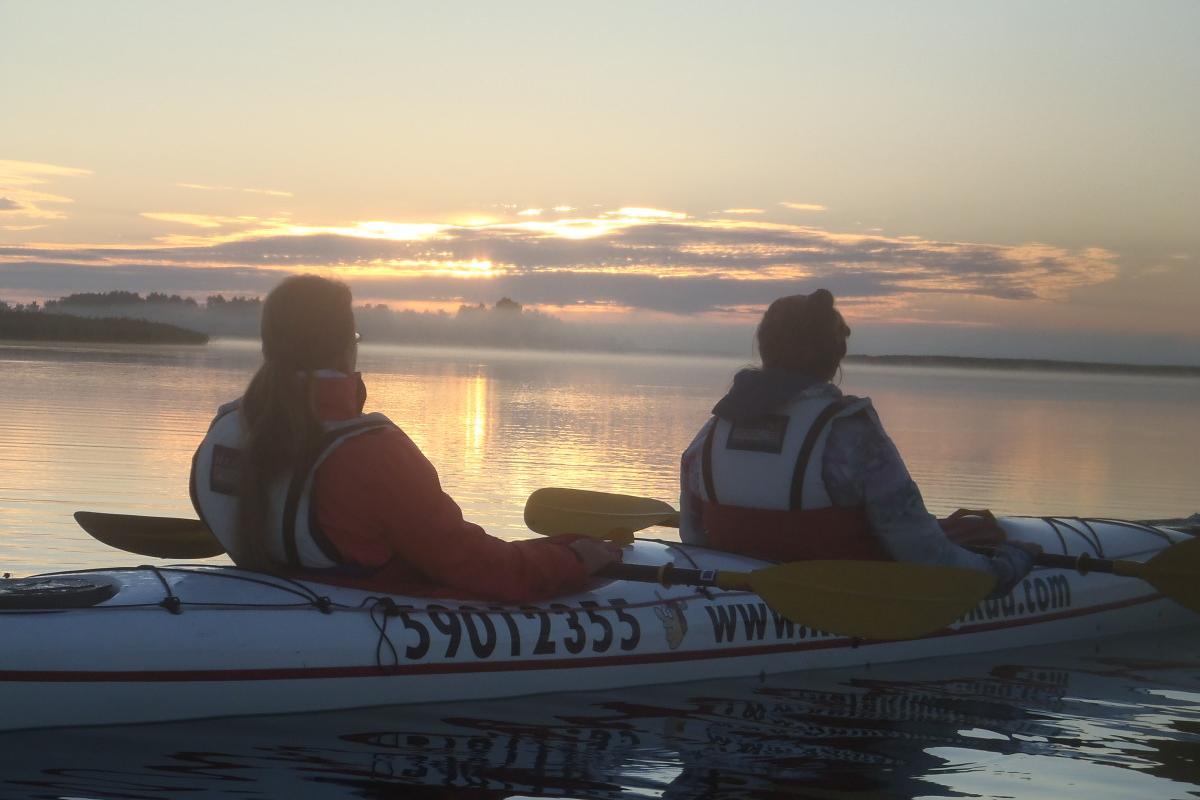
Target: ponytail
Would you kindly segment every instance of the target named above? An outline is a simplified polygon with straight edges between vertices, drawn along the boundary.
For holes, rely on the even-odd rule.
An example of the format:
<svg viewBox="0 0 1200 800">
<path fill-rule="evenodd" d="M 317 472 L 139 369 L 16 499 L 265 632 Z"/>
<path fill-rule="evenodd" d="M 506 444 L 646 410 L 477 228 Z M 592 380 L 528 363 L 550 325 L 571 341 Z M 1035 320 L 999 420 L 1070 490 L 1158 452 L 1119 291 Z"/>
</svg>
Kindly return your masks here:
<svg viewBox="0 0 1200 800">
<path fill-rule="evenodd" d="M 264 361 L 245 390 L 241 405 L 244 434 L 236 545 L 232 554 L 237 565 L 266 572 L 278 572 L 282 567 L 272 556 L 267 543 L 268 505 L 272 487 L 289 473 L 319 443 L 323 430 L 316 413 L 314 370 L 337 367 L 354 342 L 354 325 L 350 291 L 344 284 L 312 275 L 287 278 L 267 296 L 262 313 L 262 337 Z"/>
</svg>

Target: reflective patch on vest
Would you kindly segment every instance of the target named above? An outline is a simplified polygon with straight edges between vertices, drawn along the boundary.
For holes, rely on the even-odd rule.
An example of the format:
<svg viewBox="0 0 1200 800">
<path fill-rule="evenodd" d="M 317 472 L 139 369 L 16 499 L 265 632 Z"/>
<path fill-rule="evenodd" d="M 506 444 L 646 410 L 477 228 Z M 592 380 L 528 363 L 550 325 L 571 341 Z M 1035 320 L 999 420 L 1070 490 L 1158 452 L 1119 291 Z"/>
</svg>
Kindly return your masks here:
<svg viewBox="0 0 1200 800">
<path fill-rule="evenodd" d="M 231 496 L 237 496 L 240 482 L 241 466 L 241 453 L 236 449 L 221 445 L 214 445 L 210 473 L 209 485 L 214 492 Z"/>
<path fill-rule="evenodd" d="M 790 417 L 786 415 L 768 414 L 745 423 L 732 423 L 726 444 L 726 449 L 777 454 L 782 452 Z"/>
</svg>

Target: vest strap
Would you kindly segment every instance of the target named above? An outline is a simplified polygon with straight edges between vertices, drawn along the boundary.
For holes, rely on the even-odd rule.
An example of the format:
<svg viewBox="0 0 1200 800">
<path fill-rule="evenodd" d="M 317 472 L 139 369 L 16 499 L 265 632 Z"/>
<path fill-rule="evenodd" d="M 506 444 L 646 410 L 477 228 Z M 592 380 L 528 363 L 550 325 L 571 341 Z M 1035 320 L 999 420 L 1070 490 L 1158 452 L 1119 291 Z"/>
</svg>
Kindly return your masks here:
<svg viewBox="0 0 1200 800">
<path fill-rule="evenodd" d="M 705 489 L 709 503 L 718 503 L 715 487 L 715 482 L 713 477 L 712 452 L 717 425 L 715 419 L 709 424 L 709 429 L 704 441 L 702 456 L 702 472 Z"/>
<path fill-rule="evenodd" d="M 793 471 L 790 498 L 790 510 L 799 510 L 803 508 L 803 493 L 806 476 L 813 451 L 821 434 L 834 418 L 851 404 L 859 400 L 855 396 L 843 396 L 829 403 L 816 418 L 807 433 L 798 454 L 796 464 Z"/>
<path fill-rule="evenodd" d="M 282 535 L 285 554 L 288 565 L 294 569 L 305 569 L 300 561 L 296 528 L 300 501 L 313 476 L 317 464 L 324 454 L 341 439 L 361 434 L 373 429 L 380 429 L 391 426 L 391 422 L 382 422 L 378 420 L 369 420 L 363 422 L 334 429 L 326 432 L 297 464 L 288 488 L 282 519 Z M 344 560 L 329 540 L 317 527 L 309 525 L 310 536 L 329 561 L 339 564 Z M 310 503 L 310 510 L 315 507 L 315 503 Z"/>
</svg>

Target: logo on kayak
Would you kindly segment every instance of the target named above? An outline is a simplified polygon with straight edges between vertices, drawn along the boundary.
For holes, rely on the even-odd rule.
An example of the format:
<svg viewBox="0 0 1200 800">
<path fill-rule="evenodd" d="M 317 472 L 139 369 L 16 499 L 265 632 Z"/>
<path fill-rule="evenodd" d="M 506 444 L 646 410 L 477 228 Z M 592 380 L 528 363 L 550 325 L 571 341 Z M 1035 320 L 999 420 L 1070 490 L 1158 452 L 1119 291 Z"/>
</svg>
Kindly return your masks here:
<svg viewBox="0 0 1200 800">
<path fill-rule="evenodd" d="M 671 650 L 678 649 L 688 629 L 686 617 L 684 613 L 687 607 L 686 602 L 673 600 L 665 600 L 656 592 L 654 593 L 663 604 L 654 607 L 654 613 L 663 624 L 667 642 Z"/>
</svg>

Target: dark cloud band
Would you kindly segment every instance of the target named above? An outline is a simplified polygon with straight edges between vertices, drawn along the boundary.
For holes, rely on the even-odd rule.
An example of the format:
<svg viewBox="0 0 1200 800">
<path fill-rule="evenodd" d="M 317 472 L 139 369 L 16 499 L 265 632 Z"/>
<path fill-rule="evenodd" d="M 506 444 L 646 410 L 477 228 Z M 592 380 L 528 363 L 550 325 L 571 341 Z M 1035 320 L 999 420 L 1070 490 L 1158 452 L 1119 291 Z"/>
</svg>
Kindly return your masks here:
<svg viewBox="0 0 1200 800">
<path fill-rule="evenodd" d="M 314 269 L 342 272 L 357 290 L 378 298 L 404 300 L 460 298 L 485 301 L 506 293 L 527 302 L 558 305 L 599 302 L 683 314 L 767 303 L 775 297 L 824 285 L 842 298 L 881 299 L 902 295 L 953 294 L 1006 299 L 1052 298 L 1067 290 L 1108 280 L 1117 273 L 1113 254 L 1098 250 L 1073 251 L 1041 245 L 1007 246 L 840 234 L 805 226 L 670 220 L 615 226 L 596 236 L 573 238 L 522 225 L 445 228 L 435 237 L 406 241 L 335 234 L 269 235 L 195 246 L 128 248 L 0 248 L 0 288 L 53 292 L 123 288 L 144 290 L 261 292 L 277 281 L 282 271 Z M 466 278 L 453 273 L 470 261 L 490 264 L 477 276 Z"/>
</svg>

